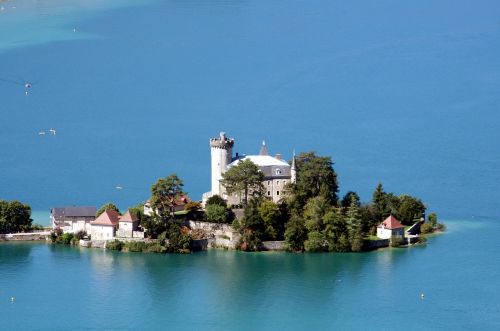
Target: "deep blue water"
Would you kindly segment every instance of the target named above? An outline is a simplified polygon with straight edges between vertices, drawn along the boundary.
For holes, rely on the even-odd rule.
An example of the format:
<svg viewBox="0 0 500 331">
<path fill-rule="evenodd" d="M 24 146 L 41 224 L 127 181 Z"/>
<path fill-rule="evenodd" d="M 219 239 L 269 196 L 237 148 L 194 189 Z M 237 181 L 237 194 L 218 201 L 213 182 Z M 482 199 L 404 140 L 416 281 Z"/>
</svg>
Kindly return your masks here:
<svg viewBox="0 0 500 331">
<path fill-rule="evenodd" d="M 0 160 L 0 199 L 19 199 L 33 205 L 35 219 L 47 224 L 49 207 L 72 204 L 101 204 L 112 200 L 124 208 L 148 198 L 150 185 L 158 178 L 176 171 L 185 181 L 187 191 L 195 199 L 210 188 L 208 138 L 223 130 L 236 139 L 236 152 L 255 154 L 264 138 L 271 152 L 290 158 L 293 151 L 313 150 L 334 157 L 342 191 L 357 190 L 366 201 L 380 180 L 390 192 L 416 194 L 449 225 L 448 233 L 432 238 L 426 246 L 358 254 L 246 254 L 238 252 L 213 251 L 190 255 L 119 254 L 105 251 L 25 243 L 0 243 L 0 313 L 2 330 L 130 329 L 249 330 L 257 329 L 460 330 L 500 330 L 500 276 L 498 247 L 500 183 L 500 132 L 500 3 L 496 1 L 428 0 L 332 1 L 203 1 L 55 0 L 50 2 L 13 0 L 0 3 Z M 57 136 L 38 136 L 38 131 L 57 128 Z M 34 83 L 26 97 L 24 82 Z"/>
<path fill-rule="evenodd" d="M 426 246 L 383 250 L 369 253 L 328 254 L 250 253 L 218 250 L 188 255 L 166 255 L 126 253 L 34 243 L 0 243 L 0 312 L 3 330 L 109 330 L 390 330 L 498 330 L 500 326 L 500 282 L 500 261 L 496 236 L 500 228 L 498 222 L 483 219 L 472 221 L 448 221 L 449 233 L 431 238 Z"/>
<path fill-rule="evenodd" d="M 0 198 L 22 200 L 47 213 L 51 206 L 116 202 L 123 208 L 148 199 L 150 186 L 159 178 L 176 171 L 185 182 L 187 191 L 196 200 L 209 188 L 209 138 L 223 130 L 236 139 L 236 151 L 255 154 L 264 138 L 271 153 L 281 152 L 288 159 L 293 151 L 315 150 L 334 157 L 342 191 L 355 190 L 367 201 L 377 183 L 381 180 L 389 191 L 414 194 L 422 198 L 433 211 L 446 218 L 480 216 L 499 217 L 500 116 L 498 110 L 500 103 L 500 3 L 496 1 L 301 1 L 152 1 L 139 4 L 131 1 L 53 1 L 49 2 L 5 1 L 0 16 L 0 110 Z M 24 87 L 4 80 L 34 82 L 26 97 Z M 38 131 L 57 128 L 57 136 L 38 136 Z"/>
</svg>

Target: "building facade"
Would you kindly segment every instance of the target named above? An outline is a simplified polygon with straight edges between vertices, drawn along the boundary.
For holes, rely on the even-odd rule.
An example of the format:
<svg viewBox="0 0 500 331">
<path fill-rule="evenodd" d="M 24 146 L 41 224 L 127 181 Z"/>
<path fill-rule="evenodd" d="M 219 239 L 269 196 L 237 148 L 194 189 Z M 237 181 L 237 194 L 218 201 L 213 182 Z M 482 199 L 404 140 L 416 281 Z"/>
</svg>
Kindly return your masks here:
<svg viewBox="0 0 500 331">
<path fill-rule="evenodd" d="M 380 239 L 404 238 L 404 226 L 393 216 L 391 215 L 385 219 L 377 228 L 377 237 L 382 238 Z"/>
<path fill-rule="evenodd" d="M 51 209 L 51 223 L 53 229 L 58 228 L 62 229 L 64 233 L 65 232 L 74 233 L 81 231 L 85 231 L 90 234 L 91 227 L 90 223 L 95 219 L 97 209 L 93 206 L 72 206 L 70 207 L 56 207 Z"/>
<path fill-rule="evenodd" d="M 119 226 L 116 234 L 118 238 L 119 237 L 126 238 L 130 238 L 134 237 L 134 232 L 137 232 L 139 223 L 139 221 L 135 213 L 131 213 L 129 209 L 124 215 L 120 217 L 119 222 Z"/>
<path fill-rule="evenodd" d="M 240 162 L 248 159 L 258 166 L 264 175 L 264 179 L 262 183 L 264 187 L 264 195 L 275 202 L 277 202 L 282 198 L 286 184 L 296 181 L 296 177 L 295 160 L 293 159 L 291 165 L 283 159 L 279 153 L 274 156 L 270 156 L 265 142 L 263 142 L 260 151 L 258 155 L 240 155 L 237 153 L 233 157 L 233 148 L 236 141 L 232 138 L 228 138 L 224 132 L 221 132 L 218 138 L 210 138 L 211 160 L 211 191 L 204 194 L 203 199 L 204 203 L 210 197 L 217 194 L 227 200 L 229 204 L 240 204 L 243 198 L 237 194 L 228 196 L 221 182 L 222 176 L 226 171 Z"/>
<path fill-rule="evenodd" d="M 117 230 L 120 217 L 120 214 L 114 210 L 105 210 L 102 214 L 98 216 L 95 220 L 91 222 L 91 230 L 90 232 L 92 240 L 109 240 L 114 239 Z"/>
</svg>

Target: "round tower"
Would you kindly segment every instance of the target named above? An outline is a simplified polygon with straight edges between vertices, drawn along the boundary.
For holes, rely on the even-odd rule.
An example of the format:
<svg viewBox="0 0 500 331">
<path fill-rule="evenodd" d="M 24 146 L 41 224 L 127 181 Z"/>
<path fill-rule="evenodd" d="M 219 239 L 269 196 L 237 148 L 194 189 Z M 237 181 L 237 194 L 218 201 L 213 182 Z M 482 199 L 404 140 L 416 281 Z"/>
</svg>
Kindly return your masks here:
<svg viewBox="0 0 500 331">
<path fill-rule="evenodd" d="M 225 133 L 221 132 L 218 138 L 210 138 L 211 158 L 211 195 L 222 195 L 222 191 L 220 181 L 222 179 L 222 175 L 225 171 L 228 164 L 232 163 L 232 150 L 234 143 L 234 139 L 230 138 L 227 138 Z"/>
</svg>

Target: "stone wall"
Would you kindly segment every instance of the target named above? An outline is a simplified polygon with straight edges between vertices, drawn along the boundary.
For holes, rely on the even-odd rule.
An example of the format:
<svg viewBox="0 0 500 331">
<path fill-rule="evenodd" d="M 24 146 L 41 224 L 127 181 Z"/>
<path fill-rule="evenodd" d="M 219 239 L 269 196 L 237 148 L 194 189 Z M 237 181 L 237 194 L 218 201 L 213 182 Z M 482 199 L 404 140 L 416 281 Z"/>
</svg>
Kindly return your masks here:
<svg viewBox="0 0 500 331">
<path fill-rule="evenodd" d="M 286 250 L 285 243 L 285 241 L 263 241 L 262 243 L 265 250 L 278 251 Z"/>
<path fill-rule="evenodd" d="M 240 238 L 239 233 L 233 229 L 231 225 L 225 224 L 215 223 L 196 221 L 188 221 L 188 226 L 193 230 L 199 229 L 204 231 L 208 240 L 207 243 L 207 248 L 227 248 L 234 249 Z"/>
<path fill-rule="evenodd" d="M 0 234 L 0 241 L 44 241 L 49 239 L 50 234 L 51 233 L 47 231 L 45 232 L 21 233 L 9 234 Z"/>
<path fill-rule="evenodd" d="M 380 240 L 365 240 L 363 246 L 363 250 L 373 250 L 384 247 L 388 247 L 389 245 L 389 239 L 382 239 Z"/>
</svg>

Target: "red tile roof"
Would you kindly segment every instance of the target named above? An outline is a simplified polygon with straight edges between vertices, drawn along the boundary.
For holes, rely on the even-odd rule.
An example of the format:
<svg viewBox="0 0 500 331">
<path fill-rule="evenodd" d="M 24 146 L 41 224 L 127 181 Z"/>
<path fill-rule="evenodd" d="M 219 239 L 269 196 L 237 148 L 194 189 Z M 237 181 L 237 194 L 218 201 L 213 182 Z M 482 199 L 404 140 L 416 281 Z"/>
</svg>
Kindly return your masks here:
<svg viewBox="0 0 500 331">
<path fill-rule="evenodd" d="M 117 224 L 120 218 L 120 217 L 119 213 L 114 210 L 105 210 L 98 218 L 91 222 L 90 223 L 90 224 L 95 225 L 102 225 L 113 226 Z"/>
<path fill-rule="evenodd" d="M 136 222 L 138 219 L 135 213 L 131 213 L 130 210 L 127 210 L 127 211 L 124 215 L 120 217 L 119 222 Z"/>
<path fill-rule="evenodd" d="M 403 228 L 403 226 L 398 219 L 391 215 L 385 219 L 382 223 L 383 226 L 388 229 L 394 229 Z"/>
</svg>

